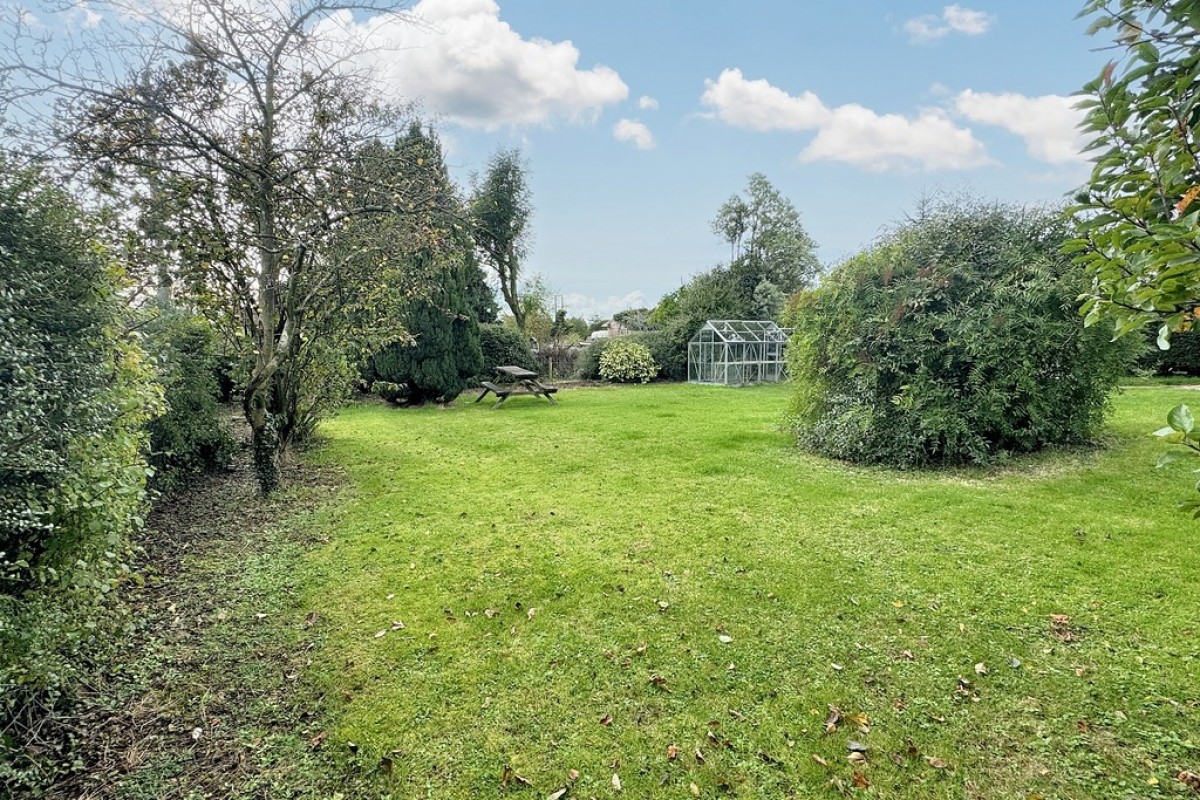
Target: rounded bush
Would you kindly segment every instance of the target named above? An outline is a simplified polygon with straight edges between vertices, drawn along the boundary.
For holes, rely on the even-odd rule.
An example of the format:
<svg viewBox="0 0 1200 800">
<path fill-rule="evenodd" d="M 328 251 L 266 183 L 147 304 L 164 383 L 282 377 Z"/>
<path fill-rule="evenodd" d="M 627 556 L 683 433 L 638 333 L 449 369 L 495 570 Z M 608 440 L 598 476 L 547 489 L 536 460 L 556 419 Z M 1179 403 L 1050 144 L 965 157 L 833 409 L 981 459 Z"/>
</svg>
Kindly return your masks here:
<svg viewBox="0 0 1200 800">
<path fill-rule="evenodd" d="M 654 361 L 649 349 L 644 345 L 637 342 L 621 339 L 613 340 L 603 351 L 599 360 L 599 373 L 602 378 L 616 382 L 629 383 L 637 382 L 644 383 L 648 382 L 658 373 L 658 366 Z"/>
<path fill-rule="evenodd" d="M 795 333 L 788 349 L 789 366 L 796 383 L 795 414 L 800 444 L 819 453 L 853 461 L 908 467 L 966 463 L 985 464 L 1005 455 L 1091 439 L 1104 419 L 1108 395 L 1129 362 L 1130 344 L 1109 342 L 1109 331 L 1082 327 L 1077 299 L 1087 283 L 1084 274 L 1059 249 L 1068 231 L 1057 214 L 971 203 L 933 208 L 883 238 L 878 244 L 835 269 L 819 289 L 802 296 L 790 310 Z"/>
</svg>

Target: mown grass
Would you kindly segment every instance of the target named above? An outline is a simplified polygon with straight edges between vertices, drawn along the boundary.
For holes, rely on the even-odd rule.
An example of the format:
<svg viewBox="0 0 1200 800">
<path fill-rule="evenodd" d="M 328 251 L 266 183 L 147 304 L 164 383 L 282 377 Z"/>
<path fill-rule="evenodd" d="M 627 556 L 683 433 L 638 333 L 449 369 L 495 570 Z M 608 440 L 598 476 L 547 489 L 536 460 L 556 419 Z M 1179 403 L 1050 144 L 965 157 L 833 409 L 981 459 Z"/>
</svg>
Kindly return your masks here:
<svg viewBox="0 0 1200 800">
<path fill-rule="evenodd" d="M 1148 437 L 1172 404 L 1196 395 L 1176 388 L 1138 389 L 1116 398 L 1108 448 L 1046 454 L 997 470 L 910 473 L 854 468 L 798 453 L 781 427 L 789 388 L 655 386 L 563 392 L 559 406 L 519 397 L 495 412 L 466 398 L 454 409 L 399 410 L 373 404 L 351 408 L 323 428 L 329 442 L 314 456 L 345 467 L 352 487 L 317 523 L 330 542 L 309 555 L 299 578 L 324 643 L 307 679 L 324 691 L 332 724 L 327 742 L 396 797 L 548 796 L 564 786 L 574 798 L 615 796 L 614 773 L 630 797 L 799 797 L 862 793 L 893 797 L 1175 797 L 1181 770 L 1200 771 L 1197 525 L 1172 508 L 1192 487 L 1188 469 L 1154 472 L 1158 444 Z M 865 760 L 851 761 L 850 740 L 866 746 Z M 842 717 L 826 731 L 832 706 Z"/>
</svg>

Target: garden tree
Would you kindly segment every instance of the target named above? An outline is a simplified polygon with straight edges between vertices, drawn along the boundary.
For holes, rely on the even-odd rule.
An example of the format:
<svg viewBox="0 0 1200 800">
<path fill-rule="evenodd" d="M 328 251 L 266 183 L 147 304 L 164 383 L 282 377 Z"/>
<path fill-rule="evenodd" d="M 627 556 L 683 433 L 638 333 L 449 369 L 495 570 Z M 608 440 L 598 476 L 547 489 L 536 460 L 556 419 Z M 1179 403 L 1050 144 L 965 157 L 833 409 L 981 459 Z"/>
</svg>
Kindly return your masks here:
<svg viewBox="0 0 1200 800">
<path fill-rule="evenodd" d="M 394 145 L 393 168 L 408 172 L 410 181 L 424 183 L 422 194 L 431 200 L 417 211 L 398 215 L 383 215 L 358 221 L 350 241 L 352 255 L 362 252 L 361 241 L 372 241 L 396 250 L 393 257 L 411 275 L 429 275 L 428 284 L 420 290 L 403 292 L 401 318 L 411 339 L 390 342 L 371 357 L 368 372 L 376 391 L 390 401 L 417 404 L 432 400 L 451 402 L 484 369 L 478 326 L 469 285 L 480 276 L 473 239 L 464 222 L 463 206 L 449 177 L 437 136 L 414 123 Z"/>
<path fill-rule="evenodd" d="M 802 226 L 799 215 L 792 203 L 780 194 L 760 172 L 748 178 L 745 197 L 734 195 L 722 205 L 711 224 L 713 232 L 725 239 L 731 246 L 730 272 L 734 279 L 745 310 L 759 315 L 782 306 L 777 300 L 778 295 L 787 296 L 808 285 L 819 270 L 815 245 Z"/>
<path fill-rule="evenodd" d="M 520 283 L 522 262 L 527 252 L 530 233 L 528 225 L 533 209 L 527 178 L 527 166 L 518 150 L 500 150 L 491 157 L 486 175 L 476 188 L 470 203 L 475 239 L 484 261 L 495 273 L 498 279 L 502 298 L 508 307 L 518 328 L 526 333 L 526 310 L 521 301 Z"/>
<path fill-rule="evenodd" d="M 1086 148 L 1094 164 L 1088 184 L 1078 194 L 1072 210 L 1080 232 L 1067 246 L 1092 275 L 1092 288 L 1084 309 L 1087 325 L 1111 319 L 1119 337 L 1152 323 L 1159 348 L 1169 348 L 1171 333 L 1192 331 L 1200 314 L 1200 72 L 1200 8 L 1191 0 L 1088 0 L 1080 15 L 1094 17 L 1089 33 L 1113 31 L 1120 56 L 1082 89 L 1079 107 L 1087 112 L 1082 129 L 1093 137 Z M 1184 408 L 1171 412 L 1171 430 L 1160 431 L 1170 440 L 1190 444 L 1191 426 L 1181 423 L 1192 416 Z M 1200 501 L 1183 504 L 1200 515 Z"/>
<path fill-rule="evenodd" d="M 193 0 L 185 5 L 96 0 L 88 6 L 108 19 L 91 32 L 92 46 L 75 46 L 67 56 L 51 60 L 57 49 L 11 48 L 0 70 L 8 79 L 4 95 L 10 100 L 36 95 L 54 100 L 63 113 L 56 133 L 70 145 L 72 155 L 89 168 L 95 186 L 119 195 L 126 211 L 166 202 L 175 259 L 202 308 L 219 307 L 226 318 L 240 323 L 250 363 L 242 407 L 252 429 L 261 488 L 268 492 L 277 482 L 276 458 L 286 439 L 278 436 L 271 400 L 279 372 L 300 370 L 305 343 L 313 341 L 330 314 L 343 313 L 333 298 L 350 296 L 363 284 L 326 255 L 332 237 L 347 221 L 362 215 L 408 208 L 423 202 L 403 185 L 382 186 L 368 197 L 349 189 L 344 178 L 364 143 L 394 134 L 404 114 L 379 100 L 370 75 L 352 66 L 357 47 L 325 37 L 319 27 L 341 14 L 400 15 L 402 4 L 388 0 L 299 0 L 286 4 Z"/>
<path fill-rule="evenodd" d="M 1087 442 L 1102 424 L 1108 396 L 1134 353 L 1099 330 L 1078 324 L 1078 299 L 1087 277 L 1061 250 L 1070 226 L 1060 215 L 995 205 L 958 202 L 953 205 L 930 206 L 869 249 L 836 268 L 818 289 L 799 296 L 789 322 L 797 328 L 788 349 L 788 364 L 795 381 L 795 419 L 802 445 L 831 457 L 903 467 L 964 463 L 983 464 L 1008 454 L 1035 451 L 1048 445 Z"/>
</svg>

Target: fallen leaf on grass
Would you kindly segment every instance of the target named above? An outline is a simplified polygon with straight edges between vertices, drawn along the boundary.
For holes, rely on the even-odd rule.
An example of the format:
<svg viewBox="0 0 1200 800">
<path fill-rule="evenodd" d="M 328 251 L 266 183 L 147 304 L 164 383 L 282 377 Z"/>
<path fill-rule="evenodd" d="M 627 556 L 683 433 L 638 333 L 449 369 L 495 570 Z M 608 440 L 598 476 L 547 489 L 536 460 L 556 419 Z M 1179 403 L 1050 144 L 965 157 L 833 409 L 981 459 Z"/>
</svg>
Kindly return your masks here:
<svg viewBox="0 0 1200 800">
<path fill-rule="evenodd" d="M 1195 792 L 1200 793 L 1200 774 L 1185 770 L 1178 773 L 1176 779 Z"/>
<path fill-rule="evenodd" d="M 847 749 L 852 752 L 866 753 L 869 749 L 868 746 L 863 743 L 853 740 L 847 741 Z"/>
<path fill-rule="evenodd" d="M 515 773 L 512 767 L 506 764 L 502 769 L 501 782 L 502 787 L 506 787 L 511 783 L 517 783 L 522 785 L 531 787 L 532 783 L 527 779 Z"/>
<path fill-rule="evenodd" d="M 664 677 L 660 675 L 653 675 L 648 682 L 653 686 L 658 689 L 668 693 L 671 692 Z"/>
<path fill-rule="evenodd" d="M 732 643 L 733 640 L 731 636 L 724 634 L 718 636 L 718 639 L 721 643 L 726 644 Z"/>
<path fill-rule="evenodd" d="M 606 727 L 611 725 L 613 721 L 613 718 L 611 714 L 606 714 L 600 718 L 599 724 Z"/>
<path fill-rule="evenodd" d="M 614 791 L 620 792 L 622 789 L 622 784 L 618 774 L 614 773 L 612 777 L 611 781 Z"/>
<path fill-rule="evenodd" d="M 527 612 L 527 619 L 532 620 L 536 614 L 538 609 L 536 608 L 529 608 Z"/>
<path fill-rule="evenodd" d="M 374 634 L 374 638 L 378 639 L 386 635 L 389 632 L 385 629 Z"/>
<path fill-rule="evenodd" d="M 701 795 L 700 789 L 696 783 L 693 782 L 689 784 L 689 790 L 693 796 L 698 797 Z"/>
<path fill-rule="evenodd" d="M 568 787 L 563 787 L 547 796 L 546 800 L 560 800 L 566 795 L 568 791 Z"/>
<path fill-rule="evenodd" d="M 703 754 L 699 748 L 696 748 L 694 752 L 694 756 L 698 764 L 704 764 L 706 760 Z"/>
<path fill-rule="evenodd" d="M 838 663 L 831 663 L 830 666 L 833 670 L 839 672 L 844 670 L 844 666 Z"/>
<path fill-rule="evenodd" d="M 667 750 L 667 754 L 668 760 L 673 760 L 677 759 L 678 755 L 678 747 L 673 744 L 668 746 Z"/>
<path fill-rule="evenodd" d="M 853 775 L 852 780 L 853 785 L 860 789 L 867 789 L 870 787 L 870 783 L 864 774 L 856 771 Z"/>
<path fill-rule="evenodd" d="M 1052 635 L 1066 643 L 1072 642 L 1078 640 L 1078 634 L 1071 626 L 1071 616 L 1064 614 L 1052 614 L 1049 616 L 1050 622 L 1050 630 Z"/>
<path fill-rule="evenodd" d="M 835 732 L 842 719 L 842 714 L 839 708 L 829 704 L 829 713 L 825 721 L 825 730 L 826 734 Z"/>
<path fill-rule="evenodd" d="M 483 613 L 489 619 L 495 618 L 498 612 L 494 609 L 490 608 L 486 608 Z"/>
<path fill-rule="evenodd" d="M 327 732 L 322 731 L 310 740 L 309 743 L 310 748 L 314 750 L 319 749 L 327 737 Z"/>
<path fill-rule="evenodd" d="M 864 753 L 855 751 L 849 753 L 848 758 L 849 761 L 854 764 L 867 764 L 867 759 Z"/>
<path fill-rule="evenodd" d="M 892 605 L 897 608 L 901 608 L 905 606 L 905 601 L 901 600 L 892 600 Z"/>
<path fill-rule="evenodd" d="M 661 601 L 657 601 L 657 605 L 660 611 L 666 611 L 670 606 L 670 602 L 663 600 L 659 600 Z"/>
<path fill-rule="evenodd" d="M 978 675 L 983 676 L 987 675 L 989 671 L 985 664 L 982 662 L 974 664 L 974 670 Z"/>
<path fill-rule="evenodd" d="M 746 720 L 746 716 L 739 712 L 733 709 L 729 709 L 728 713 L 731 718 L 742 721 Z"/>
<path fill-rule="evenodd" d="M 396 631 L 405 629 L 405 625 L 402 621 L 396 620 L 392 622 L 391 629 L 392 631 Z"/>
<path fill-rule="evenodd" d="M 947 762 L 940 758 L 935 756 L 926 756 L 925 759 L 929 764 L 932 767 L 936 769 L 946 769 L 950 766 Z"/>
<path fill-rule="evenodd" d="M 812 754 L 811 758 L 815 762 L 825 767 L 829 767 L 829 762 L 818 754 Z"/>
<path fill-rule="evenodd" d="M 569 779 L 573 782 L 578 780 L 581 774 L 575 769 L 569 769 L 568 774 Z"/>
</svg>

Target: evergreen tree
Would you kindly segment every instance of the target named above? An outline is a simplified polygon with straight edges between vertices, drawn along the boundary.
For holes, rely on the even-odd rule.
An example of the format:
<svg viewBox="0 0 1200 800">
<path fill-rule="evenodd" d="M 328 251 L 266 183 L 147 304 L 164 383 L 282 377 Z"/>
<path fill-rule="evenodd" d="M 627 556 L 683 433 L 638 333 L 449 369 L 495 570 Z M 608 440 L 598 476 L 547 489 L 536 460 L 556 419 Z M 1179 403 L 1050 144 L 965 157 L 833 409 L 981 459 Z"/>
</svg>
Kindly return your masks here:
<svg viewBox="0 0 1200 800">
<path fill-rule="evenodd" d="M 420 226 L 407 237 L 409 272 L 431 276 L 429 288 L 406 301 L 402 317 L 412 341 L 390 343 L 372 357 L 368 377 L 373 379 L 375 391 L 390 401 L 414 404 L 430 401 L 450 402 L 470 385 L 471 378 L 484 369 L 478 330 L 478 290 L 472 286 L 481 280 L 470 231 L 458 223 L 463 208 L 448 175 L 437 137 L 415 125 L 395 144 L 400 164 L 420 170 L 420 179 L 431 182 L 429 196 L 435 199 L 426 211 L 405 221 Z"/>
</svg>

